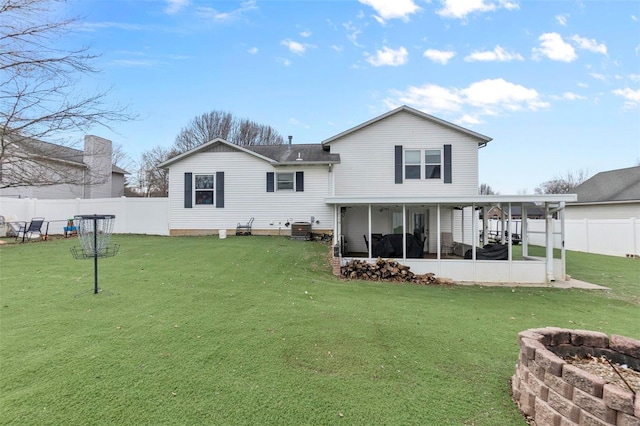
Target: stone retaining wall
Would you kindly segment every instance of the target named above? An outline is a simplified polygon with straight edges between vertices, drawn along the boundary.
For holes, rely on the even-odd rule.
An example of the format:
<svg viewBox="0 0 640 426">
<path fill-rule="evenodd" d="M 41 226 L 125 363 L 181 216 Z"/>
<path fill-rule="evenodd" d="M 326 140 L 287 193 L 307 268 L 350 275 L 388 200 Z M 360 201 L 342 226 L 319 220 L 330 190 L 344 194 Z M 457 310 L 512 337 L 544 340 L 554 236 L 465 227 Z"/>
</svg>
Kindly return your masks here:
<svg viewBox="0 0 640 426">
<path fill-rule="evenodd" d="M 511 381 L 513 397 L 523 413 L 535 420 L 535 426 L 567 426 L 571 425 L 590 426 L 640 426 L 640 395 L 620 386 L 607 383 L 602 379 L 564 361 L 562 357 L 570 355 L 584 355 L 605 356 L 613 362 L 627 365 L 635 370 L 640 371 L 640 341 L 621 336 L 613 335 L 609 337 L 604 333 L 582 330 L 575 330 L 550 327 L 546 328 L 525 330 L 517 335 L 520 351 L 515 374 Z"/>
</svg>

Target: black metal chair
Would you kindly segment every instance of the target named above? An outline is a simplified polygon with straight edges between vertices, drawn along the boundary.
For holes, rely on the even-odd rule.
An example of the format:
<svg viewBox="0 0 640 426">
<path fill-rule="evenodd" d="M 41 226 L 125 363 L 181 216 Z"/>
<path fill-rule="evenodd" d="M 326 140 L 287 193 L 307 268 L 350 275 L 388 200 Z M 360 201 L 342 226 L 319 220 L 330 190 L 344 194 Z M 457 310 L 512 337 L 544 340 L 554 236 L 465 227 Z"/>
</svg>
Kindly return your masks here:
<svg viewBox="0 0 640 426">
<path fill-rule="evenodd" d="M 252 225 L 254 219 L 255 218 L 251 217 L 248 223 L 244 225 L 238 223 L 236 229 L 236 235 L 239 236 L 246 236 L 251 235 Z"/>
<path fill-rule="evenodd" d="M 42 236 L 42 229 L 45 219 L 43 218 L 32 218 L 31 222 L 27 225 L 26 223 L 21 226 L 16 234 L 15 240 L 17 241 L 21 236 L 23 241 L 32 239 L 36 234 L 38 238 Z"/>
</svg>

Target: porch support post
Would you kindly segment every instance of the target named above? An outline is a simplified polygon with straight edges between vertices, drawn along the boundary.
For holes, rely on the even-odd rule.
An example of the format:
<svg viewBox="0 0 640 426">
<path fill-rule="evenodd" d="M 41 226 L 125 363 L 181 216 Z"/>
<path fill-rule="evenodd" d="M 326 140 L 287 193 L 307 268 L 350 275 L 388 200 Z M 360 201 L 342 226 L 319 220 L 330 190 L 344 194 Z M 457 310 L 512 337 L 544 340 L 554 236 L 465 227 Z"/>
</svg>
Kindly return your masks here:
<svg viewBox="0 0 640 426">
<path fill-rule="evenodd" d="M 512 260 L 512 239 L 511 234 L 512 234 L 511 230 L 512 224 L 512 206 L 511 202 L 508 203 L 509 209 L 507 219 L 507 231 L 506 235 L 508 247 L 508 259 L 510 263 Z"/>
<path fill-rule="evenodd" d="M 561 228 L 561 253 L 562 275 L 563 282 L 566 278 L 566 260 L 565 254 L 566 256 L 565 249 L 565 203 L 561 201 L 558 215 L 560 220 Z"/>
<path fill-rule="evenodd" d="M 436 230 L 437 236 L 436 234 L 437 246 L 437 258 L 439 262 L 441 259 L 441 223 L 440 225 L 441 217 L 440 204 L 437 204 L 437 223 Z"/>
<path fill-rule="evenodd" d="M 407 233 L 406 208 L 406 204 L 403 203 L 402 208 L 402 213 L 403 220 L 402 225 L 403 233 L 402 237 L 403 245 L 403 261 L 407 260 L 406 259 L 406 243 Z"/>
<path fill-rule="evenodd" d="M 483 225 L 482 234 L 483 236 L 482 241 L 483 239 L 482 244 L 483 246 L 487 244 L 488 242 L 488 216 L 487 218 L 488 213 L 487 206 L 483 206 L 482 208 L 483 220 Z"/>
<path fill-rule="evenodd" d="M 500 205 L 501 213 L 501 228 L 499 236 L 501 244 L 502 243 L 504 243 L 505 233 L 506 224 L 505 223 L 505 214 L 502 208 L 502 204 Z M 508 204 L 507 204 L 508 206 L 510 205 Z"/>
<path fill-rule="evenodd" d="M 475 215 L 476 210 L 475 209 L 475 203 L 472 203 L 471 226 L 471 236 L 472 234 L 471 245 L 472 254 L 471 256 L 473 264 L 473 272 L 474 282 L 476 279 L 476 239 L 478 234 L 476 229 L 477 225 L 477 221 Z M 463 255 L 464 258 L 464 252 Z"/>
<path fill-rule="evenodd" d="M 464 245 L 465 241 L 465 209 L 464 205 L 461 209 L 461 241 Z"/>
<path fill-rule="evenodd" d="M 372 259 L 372 241 L 371 237 L 372 231 L 372 206 L 370 203 L 368 206 L 368 242 L 369 240 L 368 247 L 368 257 Z"/>
<path fill-rule="evenodd" d="M 546 274 L 547 282 L 551 282 L 554 281 L 553 270 L 553 228 L 552 215 L 550 211 L 550 207 L 548 201 L 545 205 L 545 220 L 546 242 Z"/>
<path fill-rule="evenodd" d="M 528 215 L 527 208 L 526 204 L 522 203 L 521 206 L 521 234 L 522 254 L 523 258 L 528 256 Z"/>
<path fill-rule="evenodd" d="M 333 243 L 334 247 L 339 243 L 339 239 L 340 231 L 338 227 L 339 220 L 338 216 L 340 212 L 340 209 L 338 205 L 334 204 L 334 219 L 333 228 L 334 232 L 333 239 Z"/>
</svg>

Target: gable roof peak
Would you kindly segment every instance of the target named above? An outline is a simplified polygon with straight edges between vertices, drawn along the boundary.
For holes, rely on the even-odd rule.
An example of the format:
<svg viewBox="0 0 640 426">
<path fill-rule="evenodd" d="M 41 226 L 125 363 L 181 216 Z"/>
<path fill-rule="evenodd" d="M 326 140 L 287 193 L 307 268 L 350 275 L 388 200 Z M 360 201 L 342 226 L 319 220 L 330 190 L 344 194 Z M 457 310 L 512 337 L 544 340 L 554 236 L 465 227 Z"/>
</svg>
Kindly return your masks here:
<svg viewBox="0 0 640 426">
<path fill-rule="evenodd" d="M 406 112 L 426 120 L 442 125 L 451 129 L 468 135 L 474 138 L 478 139 L 478 145 L 483 146 L 493 139 L 491 138 L 434 116 L 409 106 L 405 105 L 400 106 L 349 129 L 322 141 L 322 145 L 324 145 L 335 141 L 340 138 L 363 128 L 401 112 Z"/>
</svg>

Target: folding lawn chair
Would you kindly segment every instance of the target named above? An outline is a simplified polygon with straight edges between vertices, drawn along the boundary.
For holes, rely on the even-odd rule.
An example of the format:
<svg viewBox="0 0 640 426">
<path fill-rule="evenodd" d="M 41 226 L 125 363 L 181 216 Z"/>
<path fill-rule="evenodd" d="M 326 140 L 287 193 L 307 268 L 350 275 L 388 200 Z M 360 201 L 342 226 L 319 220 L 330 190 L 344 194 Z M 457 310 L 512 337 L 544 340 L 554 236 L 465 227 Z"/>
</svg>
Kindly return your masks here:
<svg viewBox="0 0 640 426">
<path fill-rule="evenodd" d="M 40 238 L 42 235 L 42 227 L 44 223 L 45 219 L 43 218 L 33 218 L 28 225 L 26 223 L 20 227 L 16 234 L 16 242 L 22 236 L 22 242 L 29 240 L 35 237 Z"/>
</svg>

